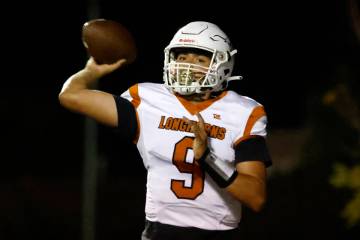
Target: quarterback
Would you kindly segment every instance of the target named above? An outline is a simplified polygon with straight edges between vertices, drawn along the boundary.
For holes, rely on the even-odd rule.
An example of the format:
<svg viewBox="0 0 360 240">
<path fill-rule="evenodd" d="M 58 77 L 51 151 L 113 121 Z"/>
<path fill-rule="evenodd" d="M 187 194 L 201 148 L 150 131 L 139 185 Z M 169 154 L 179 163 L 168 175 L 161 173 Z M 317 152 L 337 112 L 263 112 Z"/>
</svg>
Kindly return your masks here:
<svg viewBox="0 0 360 240">
<path fill-rule="evenodd" d="M 255 211 L 260 211 L 266 202 L 266 168 L 272 164 L 265 142 L 267 119 L 263 105 L 252 99 L 226 89 L 229 81 L 242 78 L 232 75 L 236 51 L 232 46 L 226 34 L 215 24 L 197 21 L 188 24 L 178 30 L 165 50 L 163 76 L 164 84 L 148 83 L 135 84 L 119 96 L 89 88 L 94 82 L 123 65 L 126 60 L 122 59 L 113 64 L 97 64 L 91 57 L 83 69 L 69 77 L 64 84 L 59 96 L 60 103 L 69 110 L 81 113 L 109 126 L 120 128 L 124 134 L 130 137 L 137 146 L 147 172 L 147 187 L 145 212 L 146 218 L 141 240 L 190 239 L 237 239 L 237 231 L 241 216 L 242 205 L 248 207 Z"/>
</svg>

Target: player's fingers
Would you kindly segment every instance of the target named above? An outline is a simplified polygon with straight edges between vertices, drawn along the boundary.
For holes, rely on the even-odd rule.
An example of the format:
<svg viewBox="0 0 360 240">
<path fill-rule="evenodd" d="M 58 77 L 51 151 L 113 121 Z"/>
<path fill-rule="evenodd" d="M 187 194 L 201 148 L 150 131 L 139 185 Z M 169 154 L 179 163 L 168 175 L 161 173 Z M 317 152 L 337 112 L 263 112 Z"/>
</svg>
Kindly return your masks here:
<svg viewBox="0 0 360 240">
<path fill-rule="evenodd" d="M 199 122 L 194 121 L 189 119 L 184 116 L 183 118 L 186 123 L 191 126 L 191 132 L 194 133 L 195 137 L 196 138 L 200 138 L 198 139 L 204 140 L 207 136 L 206 132 L 205 131 L 204 121 L 201 115 L 199 114 L 197 114 L 199 121 Z"/>
<path fill-rule="evenodd" d="M 94 58 L 92 57 L 90 57 L 87 62 L 86 67 L 91 69 L 95 69 L 100 72 L 108 73 L 113 71 L 118 68 L 122 65 L 126 63 L 126 59 L 120 59 L 117 61 L 111 64 L 98 64 Z"/>
<path fill-rule="evenodd" d="M 196 139 L 198 139 L 199 143 L 203 144 L 207 142 L 207 138 L 208 136 L 205 130 L 199 127 L 199 124 L 197 124 L 195 128 L 194 126 L 194 134 Z"/>
<path fill-rule="evenodd" d="M 204 120 L 200 113 L 197 113 L 196 115 L 199 120 L 198 124 L 201 130 L 204 130 L 205 129 L 205 125 Z"/>
<path fill-rule="evenodd" d="M 190 124 L 190 119 L 189 119 L 185 116 L 183 116 L 183 120 L 188 124 Z"/>
<path fill-rule="evenodd" d="M 125 64 L 127 60 L 125 59 L 119 59 L 119 60 L 112 64 L 110 64 L 112 67 L 117 68 L 124 64 L 124 62 Z"/>
<path fill-rule="evenodd" d="M 196 122 L 187 118 L 188 117 L 183 116 L 183 120 L 190 126 L 191 126 L 191 132 L 194 132 L 194 129 L 193 131 L 195 124 L 196 126 Z"/>
<path fill-rule="evenodd" d="M 195 122 L 192 126 L 192 131 L 194 134 L 196 139 L 197 138 L 201 138 L 201 130 L 198 124 L 198 123 Z"/>
<path fill-rule="evenodd" d="M 196 114 L 199 120 L 198 124 L 199 130 L 199 136 L 203 141 L 206 140 L 207 136 L 207 134 L 205 128 L 205 122 L 203 118 L 200 113 L 198 113 Z"/>
<path fill-rule="evenodd" d="M 114 71 L 115 70 L 125 63 L 126 61 L 126 59 L 120 59 L 114 63 L 110 64 L 103 64 L 105 65 L 104 68 L 105 66 L 105 71 L 110 72 Z"/>
</svg>

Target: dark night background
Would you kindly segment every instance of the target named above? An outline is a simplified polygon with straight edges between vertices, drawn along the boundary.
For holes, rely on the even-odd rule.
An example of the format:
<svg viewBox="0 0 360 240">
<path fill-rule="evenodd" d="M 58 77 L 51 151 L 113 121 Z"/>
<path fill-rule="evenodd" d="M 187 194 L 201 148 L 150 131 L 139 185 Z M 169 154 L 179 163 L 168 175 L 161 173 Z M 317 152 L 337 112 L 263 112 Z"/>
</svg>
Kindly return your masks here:
<svg viewBox="0 0 360 240">
<path fill-rule="evenodd" d="M 269 200 L 264 210 L 257 214 L 245 208 L 242 224 L 242 239 L 357 239 L 359 225 L 348 229 L 339 213 L 352 195 L 351 191 L 332 187 L 329 183 L 333 163 L 340 161 L 351 166 L 359 162 L 359 157 L 350 157 L 341 146 L 354 147 L 359 141 L 359 132 L 334 107 L 322 103 L 323 96 L 340 84 L 346 84 L 357 110 L 359 106 L 360 48 L 349 14 L 349 1 L 334 0 L 324 1 L 272 1 L 263 3 L 251 1 L 181 2 L 155 3 L 151 1 L 129 1 L 99 0 L 100 13 L 98 17 L 116 20 L 124 24 L 134 35 L 138 49 L 138 57 L 134 64 L 112 74 L 100 82 L 99 88 L 118 95 L 137 82 L 162 82 L 163 50 L 179 27 L 191 21 L 202 20 L 216 23 L 225 31 L 238 51 L 234 74 L 241 74 L 245 80 L 229 84 L 231 89 L 255 99 L 265 105 L 269 120 L 269 140 L 274 164 L 269 171 Z M 84 117 L 70 112 L 60 106 L 57 96 L 66 78 L 84 66 L 87 56 L 81 41 L 81 27 L 88 19 L 88 2 L 84 0 L 63 1 L 34 2 L 11 6 L 3 9 L 12 13 L 2 26 L 3 70 L 0 100 L 2 133 L 0 179 L 0 239 L 81 239 L 83 166 L 84 162 Z M 96 239 L 140 239 L 144 218 L 146 172 L 135 146 L 124 137 L 116 135 L 110 128 L 98 126 L 99 165 L 96 210 Z M 301 146 L 294 146 L 302 135 Z M 282 152 L 289 154 L 290 158 L 283 157 Z M 297 163 L 290 163 L 292 159 L 297 159 Z"/>
</svg>

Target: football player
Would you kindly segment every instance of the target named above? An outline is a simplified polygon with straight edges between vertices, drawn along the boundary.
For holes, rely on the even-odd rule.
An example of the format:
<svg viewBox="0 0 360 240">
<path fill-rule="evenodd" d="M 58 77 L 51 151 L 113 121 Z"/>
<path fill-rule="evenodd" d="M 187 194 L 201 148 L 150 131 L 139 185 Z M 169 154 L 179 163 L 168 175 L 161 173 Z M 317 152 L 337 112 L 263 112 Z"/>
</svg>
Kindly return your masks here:
<svg viewBox="0 0 360 240">
<path fill-rule="evenodd" d="M 241 217 L 241 210 L 243 205 L 260 212 L 266 201 L 266 168 L 272 164 L 265 142 L 267 119 L 263 105 L 252 99 L 226 89 L 229 81 L 242 78 L 232 75 L 236 51 L 232 46 L 227 36 L 216 24 L 198 21 L 189 23 L 177 31 L 170 43 L 165 49 L 164 72 L 163 76 L 164 84 L 148 83 L 135 84 L 119 96 L 104 92 L 90 89 L 92 83 L 123 65 L 126 60 L 122 59 L 113 64 L 97 65 L 93 58 L 89 59 L 84 69 L 76 73 L 67 79 L 59 95 L 60 103 L 70 110 L 84 114 L 104 124 L 122 129 L 134 142 L 137 146 L 147 172 L 146 212 L 145 229 L 142 234 L 142 240 L 195 239 L 237 239 L 237 230 Z"/>
</svg>

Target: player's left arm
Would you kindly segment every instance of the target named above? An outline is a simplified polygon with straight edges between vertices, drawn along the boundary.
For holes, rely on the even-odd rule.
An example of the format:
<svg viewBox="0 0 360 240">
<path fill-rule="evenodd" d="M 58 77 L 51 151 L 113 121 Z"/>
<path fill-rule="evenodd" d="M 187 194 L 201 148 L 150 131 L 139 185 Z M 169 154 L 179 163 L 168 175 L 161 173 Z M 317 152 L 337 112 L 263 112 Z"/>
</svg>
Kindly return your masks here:
<svg viewBox="0 0 360 240">
<path fill-rule="evenodd" d="M 250 119 L 254 120 L 249 122 L 249 127 L 245 135 L 239 139 L 234 145 L 235 155 L 235 165 L 221 159 L 221 156 L 218 156 L 212 152 L 208 145 L 207 137 L 204 125 L 204 120 L 200 114 L 196 114 L 200 122 L 187 122 L 192 125 L 192 130 L 195 136 L 193 144 L 194 157 L 200 165 L 213 179 L 220 187 L 225 189 L 241 202 L 255 211 L 260 211 L 263 207 L 266 201 L 266 167 L 271 165 L 272 163 L 266 144 L 265 138 L 266 132 L 266 115 L 260 114 Z"/>
<path fill-rule="evenodd" d="M 266 201 L 266 167 L 271 166 L 272 162 L 267 146 L 266 139 L 266 132 L 267 118 L 263 106 L 259 106 L 254 108 L 245 126 L 244 135 L 237 140 L 234 145 L 235 157 L 235 168 L 233 180 L 229 179 L 226 188 L 231 194 L 244 204 L 255 211 L 260 211 L 263 207 Z"/>
<path fill-rule="evenodd" d="M 217 155 L 208 147 L 206 149 L 198 160 L 201 167 L 208 173 L 218 186 L 225 189 L 242 203 L 257 212 L 262 209 L 266 201 L 266 167 L 271 165 L 271 159 L 266 146 L 265 138 L 261 136 L 255 136 L 254 135 L 244 140 L 235 147 L 235 165 L 222 159 Z"/>
<path fill-rule="evenodd" d="M 234 197 L 247 206 L 256 212 L 260 211 L 263 207 L 266 201 L 266 169 L 265 164 L 261 161 L 244 161 L 246 162 L 241 162 L 236 165 L 237 176 L 234 180 L 230 185 L 226 187 L 226 190 L 230 192 Z"/>
</svg>

